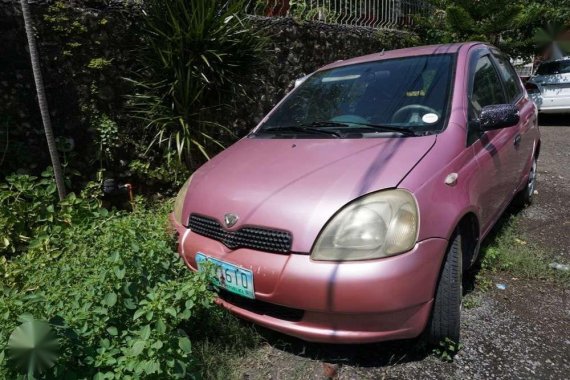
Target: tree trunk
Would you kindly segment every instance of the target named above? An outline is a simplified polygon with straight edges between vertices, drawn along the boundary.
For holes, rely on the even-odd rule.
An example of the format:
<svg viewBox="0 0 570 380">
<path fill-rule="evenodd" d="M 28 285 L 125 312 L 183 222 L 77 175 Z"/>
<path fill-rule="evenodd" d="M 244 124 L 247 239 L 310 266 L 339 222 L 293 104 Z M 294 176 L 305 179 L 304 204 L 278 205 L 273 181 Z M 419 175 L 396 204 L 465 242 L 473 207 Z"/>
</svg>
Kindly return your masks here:
<svg viewBox="0 0 570 380">
<path fill-rule="evenodd" d="M 24 21 L 28 43 L 31 62 L 38 99 L 38 103 L 40 110 L 46 138 L 52 164 L 59 197 L 60 201 L 64 199 L 66 195 L 63 176 L 62 169 L 57 150 L 52 128 L 41 70 L 35 38 L 33 30 L 33 21 L 31 17 L 30 9 L 27 0 L 20 0 Z"/>
</svg>

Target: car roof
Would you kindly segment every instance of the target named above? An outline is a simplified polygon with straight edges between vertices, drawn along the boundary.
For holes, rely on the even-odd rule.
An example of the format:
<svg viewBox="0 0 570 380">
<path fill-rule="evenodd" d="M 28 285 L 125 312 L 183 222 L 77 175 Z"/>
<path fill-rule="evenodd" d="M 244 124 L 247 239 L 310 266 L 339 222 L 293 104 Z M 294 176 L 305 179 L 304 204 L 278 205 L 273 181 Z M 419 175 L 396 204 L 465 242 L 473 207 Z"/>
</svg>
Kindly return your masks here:
<svg viewBox="0 0 570 380">
<path fill-rule="evenodd" d="M 459 52 L 463 47 L 467 47 L 466 52 L 471 46 L 481 45 L 481 42 L 467 42 L 465 43 L 441 44 L 406 48 L 380 52 L 362 56 L 334 62 L 319 69 L 318 71 L 355 64 L 363 63 L 381 60 L 415 56 L 441 54 L 454 54 Z"/>
</svg>

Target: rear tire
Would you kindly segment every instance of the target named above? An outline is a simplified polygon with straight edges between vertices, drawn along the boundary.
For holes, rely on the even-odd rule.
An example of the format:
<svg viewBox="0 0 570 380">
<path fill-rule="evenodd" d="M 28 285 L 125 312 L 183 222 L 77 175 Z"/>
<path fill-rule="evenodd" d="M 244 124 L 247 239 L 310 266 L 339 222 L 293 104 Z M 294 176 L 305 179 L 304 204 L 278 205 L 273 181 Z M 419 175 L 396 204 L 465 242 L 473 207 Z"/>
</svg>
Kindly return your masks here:
<svg viewBox="0 0 570 380">
<path fill-rule="evenodd" d="M 440 342 L 448 339 L 459 344 L 460 334 L 460 314 L 462 294 L 462 241 L 460 232 L 455 232 L 448 248 L 436 291 L 432 314 L 426 330 L 426 337 L 429 344 L 436 345 Z"/>
</svg>

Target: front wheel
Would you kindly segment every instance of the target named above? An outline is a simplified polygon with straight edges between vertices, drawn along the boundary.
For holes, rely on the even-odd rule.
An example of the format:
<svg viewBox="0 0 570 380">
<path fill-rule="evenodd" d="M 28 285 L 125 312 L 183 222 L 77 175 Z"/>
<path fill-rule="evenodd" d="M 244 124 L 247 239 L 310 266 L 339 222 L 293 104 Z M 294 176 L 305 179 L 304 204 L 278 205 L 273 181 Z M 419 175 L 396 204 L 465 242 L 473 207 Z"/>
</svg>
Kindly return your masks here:
<svg viewBox="0 0 570 380">
<path fill-rule="evenodd" d="M 528 180 L 526 186 L 516 195 L 515 199 L 515 203 L 520 206 L 524 206 L 532 204 L 534 197 L 534 192 L 536 187 L 537 167 L 537 159 L 538 158 L 534 157 L 532 163 L 530 171 L 528 176 Z"/>
<path fill-rule="evenodd" d="M 436 291 L 432 314 L 426 330 L 426 336 L 428 343 L 435 345 L 442 341 L 448 339 L 454 342 L 458 343 L 460 338 L 460 314 L 462 294 L 462 241 L 461 234 L 456 232 L 453 237 L 447 251 L 445 259 Z"/>
</svg>

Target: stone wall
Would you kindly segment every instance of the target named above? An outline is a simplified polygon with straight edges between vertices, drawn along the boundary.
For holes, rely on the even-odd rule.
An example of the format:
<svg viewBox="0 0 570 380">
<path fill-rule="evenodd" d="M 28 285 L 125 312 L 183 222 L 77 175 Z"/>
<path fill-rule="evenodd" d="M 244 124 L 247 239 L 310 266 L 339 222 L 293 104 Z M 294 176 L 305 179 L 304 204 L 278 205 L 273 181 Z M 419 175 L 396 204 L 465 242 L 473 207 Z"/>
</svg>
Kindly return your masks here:
<svg viewBox="0 0 570 380">
<path fill-rule="evenodd" d="M 66 5 L 73 4 L 72 9 L 47 0 L 36 0 L 32 9 L 35 20 L 48 99 L 56 135 L 74 143 L 75 147 L 66 152 L 66 158 L 79 171 L 89 171 L 98 158 L 90 108 L 110 116 L 120 128 L 132 128 L 133 120 L 125 112 L 125 96 L 131 89 L 125 78 L 136 64 L 136 49 L 140 41 L 137 36 L 142 14 L 134 1 L 103 1 L 99 0 L 67 1 Z M 313 22 L 298 22 L 289 18 L 257 18 L 252 18 L 254 28 L 261 29 L 268 37 L 267 64 L 251 78 L 243 78 L 243 84 L 250 96 L 232 99 L 235 110 L 224 114 L 218 121 L 235 130 L 238 135 L 243 135 L 291 88 L 295 80 L 330 62 L 379 51 L 408 46 L 417 43 L 415 36 L 409 32 L 340 26 Z M 0 175 L 19 168 L 40 169 L 48 164 L 39 111 L 36 102 L 25 34 L 18 0 L 0 0 L 0 160 L 7 148 L 4 161 L 0 161 Z M 124 151 L 121 160 L 129 160 L 129 153 Z M 14 157 L 24 157 L 17 160 L 10 160 Z"/>
<path fill-rule="evenodd" d="M 299 22 L 289 18 L 254 18 L 254 26 L 264 31 L 269 37 L 270 42 L 268 48 L 269 62 L 266 68 L 259 73 L 253 84 L 256 90 L 250 91 L 254 96 L 249 102 L 248 106 L 239 108 L 246 111 L 239 114 L 234 125 L 242 133 L 252 128 L 285 94 L 289 90 L 293 87 L 295 79 L 300 78 L 329 63 L 336 61 L 381 51 L 410 46 L 417 43 L 416 36 L 408 32 L 392 30 L 376 30 L 358 27 L 350 27 L 313 22 Z M 240 103 L 248 101 L 240 98 Z"/>
<path fill-rule="evenodd" d="M 75 169 L 81 172 L 90 170 L 97 158 L 94 136 L 90 116 L 93 108 L 120 120 L 124 120 L 124 94 L 129 91 L 129 85 L 122 79 L 133 65 L 133 52 L 139 42 L 136 31 L 137 12 L 135 8 L 98 7 L 65 7 L 63 2 L 36 0 L 31 7 L 40 54 L 40 59 L 54 131 L 64 152 L 64 159 Z M 17 169 L 35 172 L 46 167 L 49 161 L 36 95 L 19 1 L 0 0 L 0 160 L 0 176 Z M 66 149 L 65 142 L 73 141 L 75 149 Z"/>
</svg>

